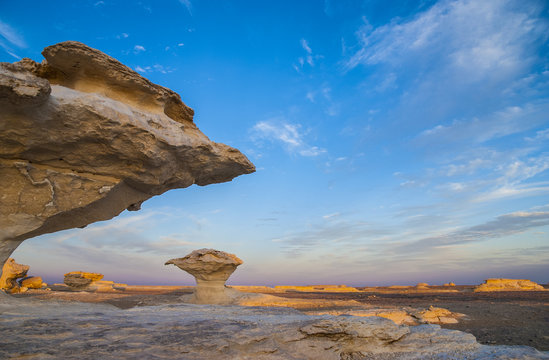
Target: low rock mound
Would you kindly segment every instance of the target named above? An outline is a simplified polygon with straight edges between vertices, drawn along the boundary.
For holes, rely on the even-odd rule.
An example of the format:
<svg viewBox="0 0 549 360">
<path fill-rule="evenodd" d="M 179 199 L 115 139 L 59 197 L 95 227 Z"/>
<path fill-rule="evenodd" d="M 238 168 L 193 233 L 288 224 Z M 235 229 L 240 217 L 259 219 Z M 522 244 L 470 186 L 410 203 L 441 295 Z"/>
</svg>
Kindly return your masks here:
<svg viewBox="0 0 549 360">
<path fill-rule="evenodd" d="M 543 291 L 546 289 L 544 287 L 532 281 L 524 279 L 513 279 L 493 278 L 485 280 L 485 283 L 478 286 L 474 289 L 474 292 L 481 292 L 504 291 Z"/>
</svg>

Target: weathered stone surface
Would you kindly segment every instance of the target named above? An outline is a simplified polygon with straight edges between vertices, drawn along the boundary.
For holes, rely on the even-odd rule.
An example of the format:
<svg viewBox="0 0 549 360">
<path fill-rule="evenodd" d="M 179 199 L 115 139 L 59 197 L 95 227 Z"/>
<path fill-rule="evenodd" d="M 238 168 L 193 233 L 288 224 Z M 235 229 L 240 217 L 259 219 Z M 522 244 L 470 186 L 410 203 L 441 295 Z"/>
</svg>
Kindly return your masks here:
<svg viewBox="0 0 549 360">
<path fill-rule="evenodd" d="M 200 304 L 226 304 L 233 303 L 235 295 L 239 293 L 237 290 L 226 288 L 225 283 L 230 276 L 242 262 L 236 255 L 212 249 L 198 249 L 182 258 L 177 258 L 167 261 L 165 265 L 172 264 L 189 273 L 194 276 L 197 284 L 192 298 L 188 302 Z"/>
<path fill-rule="evenodd" d="M 32 276 L 34 277 L 29 277 L 25 278 L 20 281 L 20 285 L 29 289 L 38 289 L 42 288 L 43 284 L 44 284 L 42 278 L 37 276 Z"/>
<path fill-rule="evenodd" d="M 176 93 L 151 82 L 104 53 L 77 42 L 65 42 L 45 48 L 43 53 L 46 59 L 41 65 L 27 58 L 15 64 L 0 63 L 0 177 L 2 184 L 0 191 L 0 263 L 4 262 L 22 240 L 42 234 L 86 225 L 116 216 L 125 209 L 138 210 L 142 202 L 170 189 L 224 182 L 256 170 L 247 158 L 237 150 L 228 146 L 210 141 L 193 123 L 193 111 L 183 103 Z"/>
<path fill-rule="evenodd" d="M 3 335 L 0 358 L 105 359 L 133 359 L 137 357 L 156 359 L 312 359 L 476 359 L 548 359 L 549 354 L 525 346 L 484 346 L 477 343 L 473 335 L 458 331 L 441 329 L 438 325 L 400 326 L 386 319 L 376 317 L 362 318 L 351 316 L 308 316 L 292 309 L 255 308 L 232 306 L 190 305 L 185 304 L 144 307 L 121 310 L 105 305 L 24 301 L 0 304 L 0 331 Z"/>
<path fill-rule="evenodd" d="M 397 324 L 411 325 L 430 324 L 447 324 L 458 323 L 460 318 L 464 317 L 464 314 L 452 312 L 446 309 L 431 306 L 429 309 L 419 309 L 408 307 L 370 308 L 341 309 L 323 310 L 308 310 L 304 312 L 311 315 L 350 315 L 360 317 L 381 317 L 391 320 Z"/>
<path fill-rule="evenodd" d="M 28 265 L 17 264 L 13 258 L 9 258 L 3 265 L 2 272 L 0 278 L 0 289 L 5 290 L 12 293 L 20 291 L 20 287 L 18 283 L 17 284 L 17 279 L 25 277 L 27 273 L 30 268 Z"/>
<path fill-rule="evenodd" d="M 523 279 L 507 279 L 500 278 L 496 279 L 489 279 L 485 280 L 485 283 L 478 286 L 473 290 L 476 292 L 503 291 L 543 291 L 546 289 L 544 287 L 532 281 Z"/>
<path fill-rule="evenodd" d="M 64 284 L 72 288 L 79 289 L 84 289 L 89 287 L 96 282 L 102 279 L 105 275 L 98 273 L 93 273 L 78 271 L 73 272 L 69 272 L 64 275 Z"/>
</svg>

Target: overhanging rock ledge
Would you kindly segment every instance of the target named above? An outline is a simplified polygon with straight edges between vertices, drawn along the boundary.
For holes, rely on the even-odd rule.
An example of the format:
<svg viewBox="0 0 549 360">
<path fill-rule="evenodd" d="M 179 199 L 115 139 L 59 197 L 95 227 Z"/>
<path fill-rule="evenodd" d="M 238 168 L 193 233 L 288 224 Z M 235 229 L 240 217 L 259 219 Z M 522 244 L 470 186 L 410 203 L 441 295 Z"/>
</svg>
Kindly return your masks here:
<svg viewBox="0 0 549 360">
<path fill-rule="evenodd" d="M 171 189 L 225 182 L 237 176 L 254 172 L 254 165 L 239 151 L 226 145 L 210 141 L 193 122 L 194 111 L 185 105 L 175 92 L 153 83 L 106 54 L 78 42 L 69 41 L 46 47 L 42 53 L 46 59 L 40 64 L 26 58 L 16 63 L 0 63 L 0 265 L 23 240 L 43 234 L 76 227 L 83 227 L 94 222 L 113 218 L 125 209 L 137 211 L 143 201 Z"/>
</svg>

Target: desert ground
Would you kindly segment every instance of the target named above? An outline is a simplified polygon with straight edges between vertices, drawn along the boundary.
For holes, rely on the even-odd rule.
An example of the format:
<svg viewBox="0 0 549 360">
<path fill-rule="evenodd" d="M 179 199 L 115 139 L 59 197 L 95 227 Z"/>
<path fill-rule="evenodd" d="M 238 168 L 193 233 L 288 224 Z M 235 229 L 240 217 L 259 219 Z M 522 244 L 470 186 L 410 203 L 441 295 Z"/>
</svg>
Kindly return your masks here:
<svg viewBox="0 0 549 360">
<path fill-rule="evenodd" d="M 456 324 L 440 324 L 443 328 L 460 330 L 473 334 L 479 343 L 489 345 L 526 345 L 541 350 L 549 351 L 549 291 L 525 291 L 473 292 L 474 286 L 457 286 L 450 288 L 443 286 L 430 286 L 428 290 L 422 291 L 412 287 L 383 287 L 355 288 L 360 291 L 336 291 L 332 288 L 327 291 L 316 291 L 313 286 L 309 291 L 300 291 L 290 287 L 284 289 L 237 286 L 238 290 L 266 294 L 293 300 L 309 300 L 296 305 L 290 302 L 286 305 L 307 313 L 318 313 L 336 311 L 344 314 L 346 303 L 355 301 L 367 308 L 390 308 L 397 307 L 428 308 L 432 306 L 448 309 L 453 312 L 465 314 Z M 36 289 L 12 296 L 19 298 L 52 299 L 76 302 L 105 303 L 111 304 L 121 309 L 127 309 L 135 307 L 181 303 L 180 296 L 192 294 L 193 286 L 128 286 L 123 290 L 103 292 L 70 291 L 66 288 L 53 286 L 52 290 Z M 549 290 L 548 285 L 543 286 Z"/>
</svg>

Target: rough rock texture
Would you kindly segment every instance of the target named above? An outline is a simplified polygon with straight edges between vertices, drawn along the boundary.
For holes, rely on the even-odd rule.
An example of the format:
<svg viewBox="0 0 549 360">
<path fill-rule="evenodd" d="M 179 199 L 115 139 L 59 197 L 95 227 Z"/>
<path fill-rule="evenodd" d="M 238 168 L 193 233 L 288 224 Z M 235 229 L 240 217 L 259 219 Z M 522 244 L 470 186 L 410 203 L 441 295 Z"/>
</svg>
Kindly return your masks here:
<svg viewBox="0 0 549 360">
<path fill-rule="evenodd" d="M 458 323 L 460 318 L 464 317 L 464 314 L 452 312 L 446 309 L 431 306 L 429 309 L 419 309 L 408 307 L 378 308 L 362 309 L 358 308 L 352 309 L 343 309 L 339 310 L 335 309 L 329 310 L 308 310 L 303 312 L 312 315 L 349 315 L 361 317 L 382 317 L 391 320 L 397 324 L 413 325 L 428 324 L 451 324 Z"/>
<path fill-rule="evenodd" d="M 25 277 L 27 273 L 30 268 L 28 265 L 17 264 L 13 258 L 9 258 L 3 265 L 2 272 L 0 278 L 0 289 L 5 290 L 12 293 L 20 291 L 20 287 L 18 283 L 17 284 L 17 279 Z"/>
<path fill-rule="evenodd" d="M 549 354 L 525 346 L 485 346 L 478 344 L 473 336 L 464 332 L 441 329 L 438 325 L 400 326 L 389 320 L 376 317 L 362 318 L 351 316 L 308 316 L 292 309 L 246 308 L 236 306 L 186 305 L 170 305 L 133 308 L 129 310 L 119 310 L 106 305 L 65 303 L 42 303 L 18 299 L 18 302 L 0 304 L 0 331 L 2 335 L 1 358 L 80 359 L 197 359 L 313 359 L 317 360 L 366 359 L 548 359 Z"/>
<path fill-rule="evenodd" d="M 236 269 L 236 268 L 244 262 L 235 255 L 212 249 L 198 249 L 182 258 L 171 259 L 164 264 L 167 265 L 172 264 L 189 273 L 195 277 L 197 285 L 194 291 L 193 297 L 188 301 L 197 304 L 229 304 L 234 302 L 235 294 L 239 294 L 237 290 L 227 288 L 224 283 Z"/>
<path fill-rule="evenodd" d="M 0 263 L 4 262 L 23 240 L 42 234 L 86 225 L 116 216 L 125 209 L 137 211 L 143 201 L 171 189 L 229 181 L 239 175 L 254 172 L 254 167 L 245 156 L 235 149 L 209 140 L 193 123 L 193 111 L 183 103 L 175 92 L 152 83 L 118 61 L 99 51 L 77 42 L 70 41 L 48 47 L 42 52 L 46 59 L 41 65 L 27 58 L 15 64 L 0 63 L 0 177 Z"/>
<path fill-rule="evenodd" d="M 37 276 L 32 276 L 34 277 L 28 277 L 21 280 L 20 281 L 20 286 L 29 289 L 40 289 L 45 285 L 43 282 L 42 278 Z"/>
<path fill-rule="evenodd" d="M 64 284 L 65 284 L 72 288 L 81 290 L 86 289 L 93 285 L 96 282 L 102 279 L 105 275 L 98 273 L 93 273 L 78 271 L 73 272 L 69 272 L 64 275 Z"/>
<path fill-rule="evenodd" d="M 505 279 L 500 278 L 496 279 L 489 279 L 485 280 L 485 283 L 478 286 L 474 289 L 474 292 L 501 291 L 543 291 L 546 289 L 544 287 L 532 281 L 523 279 Z"/>
</svg>

